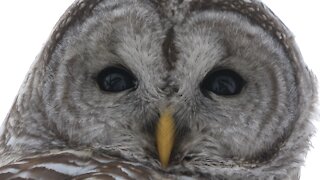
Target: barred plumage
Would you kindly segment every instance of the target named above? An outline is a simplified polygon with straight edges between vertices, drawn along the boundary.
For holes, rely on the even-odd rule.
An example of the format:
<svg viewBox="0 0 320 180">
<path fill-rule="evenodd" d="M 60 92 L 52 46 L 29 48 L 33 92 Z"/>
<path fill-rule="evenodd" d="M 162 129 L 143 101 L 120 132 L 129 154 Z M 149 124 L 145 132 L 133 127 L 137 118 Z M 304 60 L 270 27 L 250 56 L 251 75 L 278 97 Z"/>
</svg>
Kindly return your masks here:
<svg viewBox="0 0 320 180">
<path fill-rule="evenodd" d="M 69 8 L 56 25 L 51 36 L 32 67 L 0 132 L 0 179 L 189 179 L 246 179 L 251 180 L 262 179 L 299 179 L 299 170 L 309 146 L 309 141 L 314 131 L 312 121 L 317 92 L 313 75 L 305 66 L 292 34 L 284 24 L 259 0 L 130 0 L 78 0 Z M 160 120 L 168 119 L 169 126 L 161 125 Z M 168 134 L 156 133 L 157 129 L 168 130 Z"/>
<path fill-rule="evenodd" d="M 0 168 L 0 179 L 44 179 L 42 178 L 55 180 L 60 179 L 85 179 L 89 178 L 96 179 L 151 179 L 154 172 L 152 169 L 141 164 L 117 159 L 117 158 L 99 155 L 93 153 L 89 151 L 76 151 L 72 150 L 66 151 L 57 151 L 55 152 L 50 152 L 25 158 Z"/>
</svg>

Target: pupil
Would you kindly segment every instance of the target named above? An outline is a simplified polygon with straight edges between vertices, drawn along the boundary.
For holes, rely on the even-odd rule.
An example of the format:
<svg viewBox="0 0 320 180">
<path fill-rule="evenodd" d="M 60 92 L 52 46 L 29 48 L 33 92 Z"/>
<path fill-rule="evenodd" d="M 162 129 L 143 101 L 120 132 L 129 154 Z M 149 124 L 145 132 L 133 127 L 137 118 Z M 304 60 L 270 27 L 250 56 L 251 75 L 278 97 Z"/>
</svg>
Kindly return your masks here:
<svg viewBox="0 0 320 180">
<path fill-rule="evenodd" d="M 236 91 L 236 86 L 237 86 L 235 81 L 230 77 L 225 76 L 221 76 L 216 78 L 213 84 L 213 90 L 214 92 L 218 92 L 222 94 L 234 94 Z"/>
<path fill-rule="evenodd" d="M 233 71 L 228 69 L 223 69 L 225 70 L 220 70 L 213 72 L 211 72 L 206 76 L 201 84 L 201 89 L 203 90 L 210 91 L 218 95 L 222 95 L 226 96 L 231 95 L 235 95 L 240 93 L 245 83 L 245 82 L 240 75 Z M 205 93 L 205 91 L 202 92 Z"/>
<path fill-rule="evenodd" d="M 136 80 L 134 76 L 132 74 L 125 70 L 120 68 L 114 67 L 110 67 L 105 69 L 100 72 L 97 78 L 97 82 L 101 90 L 111 92 L 118 92 L 123 91 L 127 89 L 133 88 L 135 85 Z"/>
<path fill-rule="evenodd" d="M 112 89 L 116 91 L 121 91 L 122 89 L 126 89 L 126 80 L 122 75 L 118 73 L 113 73 L 115 74 L 110 74 L 110 75 L 106 77 L 105 85 L 106 89 Z"/>
</svg>

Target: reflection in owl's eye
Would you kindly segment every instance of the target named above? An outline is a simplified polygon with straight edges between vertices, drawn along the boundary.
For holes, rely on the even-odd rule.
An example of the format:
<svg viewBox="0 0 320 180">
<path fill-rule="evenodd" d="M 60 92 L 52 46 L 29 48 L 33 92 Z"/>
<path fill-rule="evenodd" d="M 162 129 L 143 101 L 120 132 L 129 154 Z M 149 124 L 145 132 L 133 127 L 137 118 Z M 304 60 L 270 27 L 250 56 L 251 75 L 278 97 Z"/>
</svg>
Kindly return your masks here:
<svg viewBox="0 0 320 180">
<path fill-rule="evenodd" d="M 240 93 L 245 83 L 245 82 L 240 75 L 233 71 L 228 69 L 224 69 L 222 70 L 214 71 L 209 73 L 204 79 L 200 85 L 202 90 L 210 91 L 218 95 L 228 96 L 229 95 L 235 95 Z"/>
<path fill-rule="evenodd" d="M 104 69 L 98 74 L 98 75 L 96 80 L 101 90 L 109 92 L 120 92 L 128 89 L 135 88 L 136 88 L 137 84 L 137 80 L 136 79 L 131 73 L 126 70 L 122 68 L 116 67 L 108 67 Z"/>
</svg>

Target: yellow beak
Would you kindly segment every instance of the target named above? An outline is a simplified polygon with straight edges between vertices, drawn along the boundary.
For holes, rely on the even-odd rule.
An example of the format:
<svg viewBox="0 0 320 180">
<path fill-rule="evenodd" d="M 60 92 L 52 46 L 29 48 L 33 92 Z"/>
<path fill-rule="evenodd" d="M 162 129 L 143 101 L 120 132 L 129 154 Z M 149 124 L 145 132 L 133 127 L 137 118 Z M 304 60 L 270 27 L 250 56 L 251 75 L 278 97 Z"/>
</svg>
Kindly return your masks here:
<svg viewBox="0 0 320 180">
<path fill-rule="evenodd" d="M 172 115 L 171 111 L 168 109 L 161 113 L 161 116 L 157 125 L 156 132 L 156 138 L 157 148 L 159 156 L 159 159 L 161 163 L 162 167 L 166 168 L 168 165 L 174 142 L 175 134 L 175 129 Z"/>
</svg>

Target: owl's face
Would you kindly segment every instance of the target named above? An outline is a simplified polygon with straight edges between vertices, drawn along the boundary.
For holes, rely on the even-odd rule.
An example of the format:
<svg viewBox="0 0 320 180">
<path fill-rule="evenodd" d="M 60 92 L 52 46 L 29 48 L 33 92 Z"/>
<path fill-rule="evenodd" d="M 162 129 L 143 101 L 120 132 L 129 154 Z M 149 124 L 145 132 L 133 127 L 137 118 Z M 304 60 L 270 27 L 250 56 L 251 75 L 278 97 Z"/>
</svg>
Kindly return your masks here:
<svg viewBox="0 0 320 180">
<path fill-rule="evenodd" d="M 275 36 L 257 23 L 239 13 L 211 8 L 191 8 L 184 12 L 176 9 L 177 14 L 171 16 L 163 9 L 153 3 L 143 1 L 103 1 L 96 6 L 86 18 L 75 20 L 72 26 L 66 30 L 46 64 L 41 91 L 48 124 L 67 146 L 86 146 L 100 148 L 120 154 L 124 158 L 148 163 L 157 168 L 159 167 L 155 133 L 159 119 L 166 109 L 170 109 L 173 117 L 175 130 L 174 143 L 168 169 L 191 169 L 209 174 L 214 169 L 235 167 L 244 168 L 254 168 L 273 160 L 282 161 L 274 157 L 279 153 L 288 149 L 286 143 L 292 143 L 295 136 L 295 127 L 299 126 L 301 109 L 306 98 L 301 95 L 308 90 L 303 87 L 302 81 L 309 78 L 304 72 L 299 73 L 295 71 L 303 69 L 298 62 L 289 59 L 284 46 Z"/>
<path fill-rule="evenodd" d="M 282 140 L 288 136 L 286 132 L 292 128 L 290 124 L 297 119 L 296 109 L 298 105 L 297 89 L 293 88 L 295 77 L 292 67 L 281 45 L 269 34 L 260 27 L 249 22 L 247 18 L 237 14 L 228 12 L 213 11 L 192 12 L 183 21 L 173 25 L 167 20 L 160 17 L 150 5 L 131 2 L 119 7 L 111 3 L 104 3 L 91 16 L 68 31 L 52 56 L 46 77 L 44 93 L 49 105 L 49 117 L 56 125 L 58 131 L 72 143 L 93 146 L 121 147 L 121 151 L 131 152 L 130 156 L 149 160 L 157 157 L 154 138 L 156 125 L 164 109 L 171 108 L 176 129 L 176 138 L 171 158 L 171 164 L 179 164 L 186 161 L 187 165 L 220 165 L 232 166 L 231 160 L 241 163 L 245 161 L 252 162 L 269 160 L 282 144 Z"/>
</svg>

